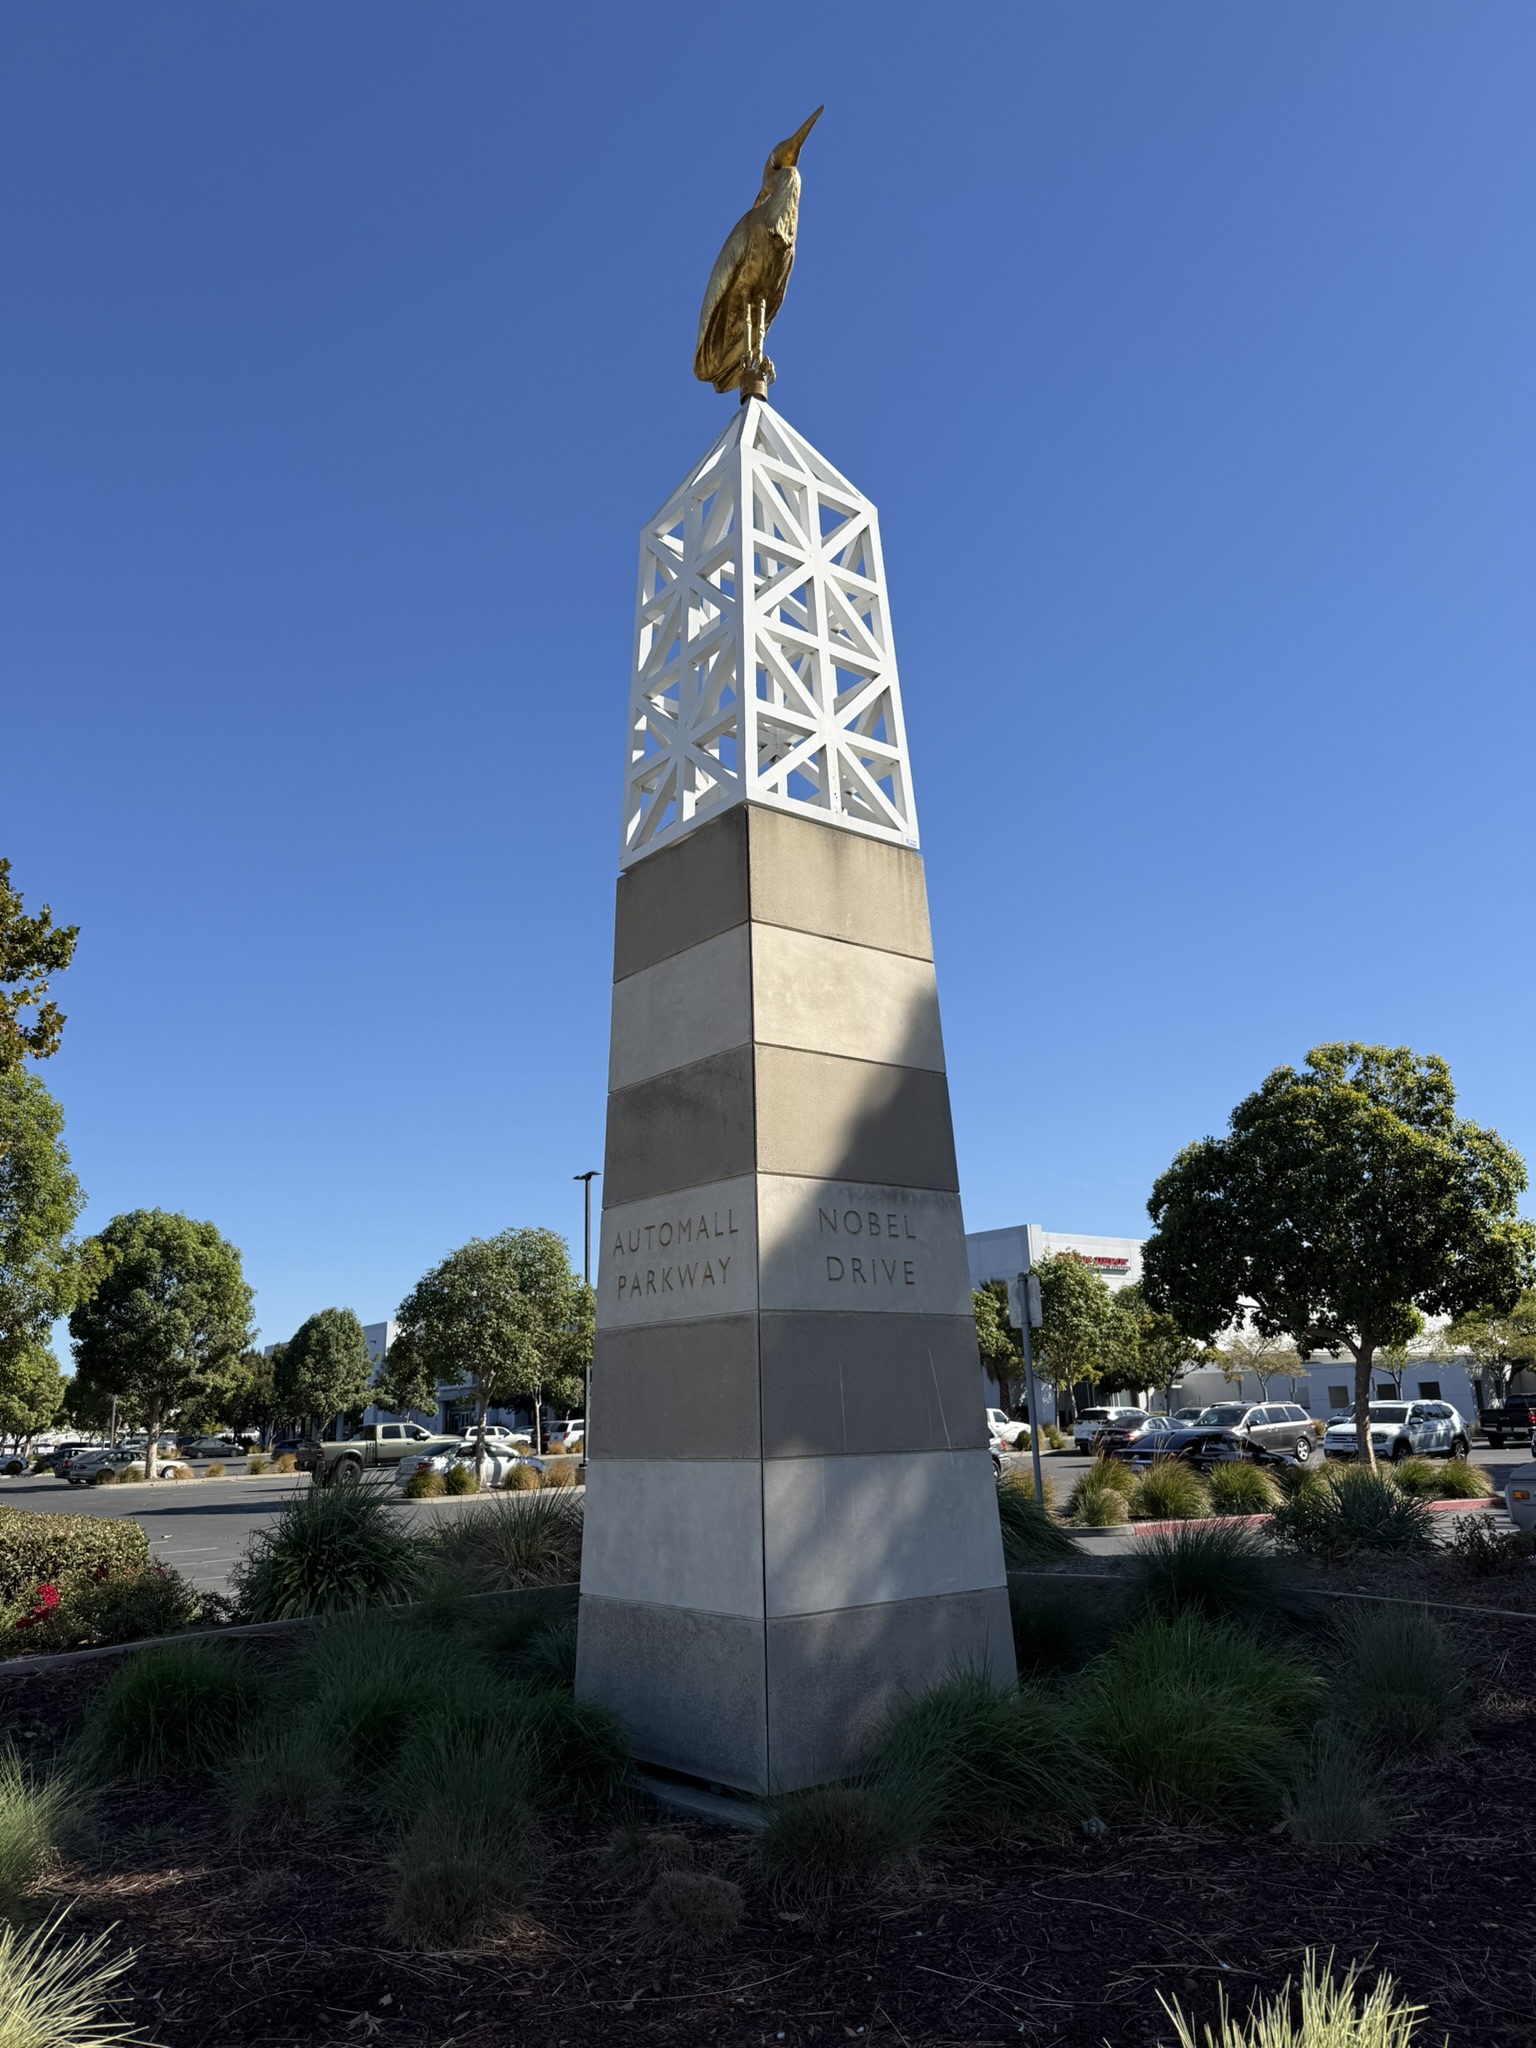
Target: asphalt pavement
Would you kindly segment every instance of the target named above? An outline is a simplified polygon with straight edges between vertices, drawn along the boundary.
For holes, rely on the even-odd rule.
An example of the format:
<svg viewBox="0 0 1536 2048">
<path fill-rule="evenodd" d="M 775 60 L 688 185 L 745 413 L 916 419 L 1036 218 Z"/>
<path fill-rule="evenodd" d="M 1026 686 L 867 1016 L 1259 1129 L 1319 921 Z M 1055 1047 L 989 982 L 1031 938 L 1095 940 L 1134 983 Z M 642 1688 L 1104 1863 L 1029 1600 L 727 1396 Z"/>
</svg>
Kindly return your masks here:
<svg viewBox="0 0 1536 2048">
<path fill-rule="evenodd" d="M 295 1490 L 309 1487 L 307 1476 L 269 1475 L 208 1480 L 163 1481 L 106 1487 L 72 1487 L 48 1474 L 0 1479 L 0 1505 L 34 1511 L 133 1516 L 149 1535 L 152 1556 L 172 1565 L 200 1589 L 226 1591 L 229 1573 L 254 1533 L 271 1524 Z M 1064 1504 L 1076 1480 L 1092 1461 L 1082 1454 L 1042 1451 L 1042 1464 L 1059 1503 Z M 1486 1468 L 1500 1494 L 1512 1469 L 1533 1461 L 1530 1449 L 1522 1444 L 1498 1452 L 1480 1444 L 1472 1449 L 1472 1461 Z M 463 1510 L 474 1496 L 401 1503 L 401 1511 L 428 1521 Z M 1129 1548 L 1135 1540 L 1127 1530 L 1093 1532 L 1094 1550 Z M 1027 1452 L 1013 1462 L 1027 1472 L 1031 1462 Z"/>
</svg>

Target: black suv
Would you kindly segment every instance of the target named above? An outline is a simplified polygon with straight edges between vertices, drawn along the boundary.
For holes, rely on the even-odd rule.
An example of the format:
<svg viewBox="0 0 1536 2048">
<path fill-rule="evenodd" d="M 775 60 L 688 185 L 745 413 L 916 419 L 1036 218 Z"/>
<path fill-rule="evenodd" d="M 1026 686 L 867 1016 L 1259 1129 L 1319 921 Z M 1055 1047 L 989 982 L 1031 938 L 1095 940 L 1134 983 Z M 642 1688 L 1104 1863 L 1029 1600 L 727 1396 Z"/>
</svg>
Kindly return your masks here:
<svg viewBox="0 0 1536 2048">
<path fill-rule="evenodd" d="M 1317 1439 L 1308 1412 L 1296 1403 L 1266 1403 L 1222 1402 L 1205 1407 L 1194 1422 L 1161 1438 L 1156 1446 L 1158 1456 L 1178 1456 L 1196 1463 L 1213 1462 L 1245 1454 L 1307 1462 L 1315 1452 Z"/>
</svg>

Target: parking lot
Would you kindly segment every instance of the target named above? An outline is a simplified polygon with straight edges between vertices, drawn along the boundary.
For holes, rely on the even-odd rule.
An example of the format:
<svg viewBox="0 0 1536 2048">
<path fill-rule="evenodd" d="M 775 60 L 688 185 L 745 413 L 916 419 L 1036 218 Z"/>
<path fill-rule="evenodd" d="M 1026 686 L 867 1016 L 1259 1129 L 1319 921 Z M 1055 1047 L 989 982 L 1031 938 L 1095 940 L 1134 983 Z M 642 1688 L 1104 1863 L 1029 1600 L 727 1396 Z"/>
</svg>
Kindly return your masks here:
<svg viewBox="0 0 1536 2048">
<path fill-rule="evenodd" d="M 149 1536 L 152 1557 L 173 1566 L 201 1590 L 227 1591 L 228 1574 L 254 1532 L 271 1524 L 296 1489 L 308 1489 L 307 1476 L 268 1475 L 95 1487 L 70 1485 L 45 1473 L 0 1479 L 0 1505 L 33 1511 L 132 1516 Z M 419 1520 L 459 1512 L 474 1499 L 470 1496 L 400 1503 L 401 1511 Z"/>
</svg>

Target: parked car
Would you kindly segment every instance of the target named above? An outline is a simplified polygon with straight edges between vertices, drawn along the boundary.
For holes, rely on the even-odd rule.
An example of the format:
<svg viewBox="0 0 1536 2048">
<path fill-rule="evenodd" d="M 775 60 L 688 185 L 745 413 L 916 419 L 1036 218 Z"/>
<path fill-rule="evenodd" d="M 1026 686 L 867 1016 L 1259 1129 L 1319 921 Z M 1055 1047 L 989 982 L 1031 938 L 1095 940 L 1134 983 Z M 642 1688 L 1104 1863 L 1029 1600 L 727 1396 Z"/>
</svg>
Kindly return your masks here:
<svg viewBox="0 0 1536 2048">
<path fill-rule="evenodd" d="M 1511 1473 L 1505 1489 L 1505 1504 L 1511 1520 L 1517 1529 L 1528 1532 L 1536 1529 L 1536 1463 L 1517 1468 Z"/>
<path fill-rule="evenodd" d="M 1305 1464 L 1311 1457 L 1316 1443 L 1310 1416 L 1296 1403 L 1251 1404 L 1238 1401 L 1211 1404 L 1202 1410 L 1194 1423 L 1172 1430 L 1158 1441 L 1157 1455 L 1179 1457 L 1196 1464 L 1223 1462 L 1246 1455 Z"/>
<path fill-rule="evenodd" d="M 1536 1443 L 1536 1394 L 1509 1394 L 1497 1408 L 1479 1409 L 1479 1422 L 1493 1448 L 1502 1448 L 1506 1440 L 1517 1441 L 1523 1439 Z"/>
<path fill-rule="evenodd" d="M 1411 1455 L 1465 1456 L 1469 1447 L 1466 1425 L 1452 1404 L 1438 1401 L 1375 1401 L 1368 1408 L 1372 1452 L 1377 1459 L 1386 1458 L 1394 1462 Z M 1355 1421 L 1351 1418 L 1330 1422 L 1323 1439 L 1324 1452 L 1329 1459 L 1348 1460 L 1358 1455 Z"/>
<path fill-rule="evenodd" d="M 1199 1405 L 1182 1407 L 1175 1410 L 1170 1418 L 1175 1424 L 1183 1426 L 1195 1424 L 1203 1410 Z"/>
<path fill-rule="evenodd" d="M 424 1450 L 457 1450 L 462 1439 L 456 1434 L 449 1438 L 411 1422 L 365 1424 L 356 1437 L 334 1442 L 310 1438 L 299 1441 L 295 1454 L 298 1470 L 309 1472 L 316 1483 L 325 1484 L 335 1477 L 359 1477 L 366 1468 L 393 1468 L 409 1453 Z"/>
<path fill-rule="evenodd" d="M 1090 1407 L 1079 1412 L 1073 1426 L 1074 1450 L 1090 1451 L 1098 1434 L 1107 1427 L 1120 1423 L 1144 1418 L 1146 1412 L 1135 1406 L 1123 1405 L 1112 1407 Z"/>
<path fill-rule="evenodd" d="M 1031 1443 L 1031 1430 L 1027 1422 L 1010 1419 L 1004 1410 L 989 1407 L 985 1412 L 990 1436 L 1007 1450 L 1028 1450 Z"/>
<path fill-rule="evenodd" d="M 219 1459 L 240 1455 L 241 1446 L 234 1438 L 211 1435 L 186 1440 L 180 1447 L 182 1456 L 200 1458 Z"/>
<path fill-rule="evenodd" d="M 109 1471 L 115 1476 L 119 1476 L 130 1467 L 143 1465 L 144 1455 L 142 1449 L 121 1446 L 80 1455 L 69 1461 L 66 1476 L 72 1486 L 94 1483 Z"/>
<path fill-rule="evenodd" d="M 70 1459 L 84 1452 L 92 1452 L 105 1448 L 102 1444 L 76 1440 L 68 1440 L 55 1445 L 49 1454 L 47 1462 L 54 1475 L 62 1478 L 67 1476 L 64 1468 Z"/>
<path fill-rule="evenodd" d="M 556 1455 L 570 1453 L 577 1442 L 584 1441 L 585 1426 L 584 1418 L 573 1418 L 550 1425 L 545 1435 L 545 1447 L 548 1452 Z"/>
<path fill-rule="evenodd" d="M 1163 1414 L 1146 1414 L 1134 1420 L 1127 1419 L 1106 1427 L 1094 1441 L 1095 1452 L 1099 1455 L 1116 1457 L 1123 1460 L 1131 1450 L 1143 1449 L 1155 1455 L 1162 1440 L 1174 1433 L 1177 1426 L 1173 1419 Z"/>
<path fill-rule="evenodd" d="M 400 1460 L 395 1470 L 395 1485 L 404 1487 L 417 1472 L 425 1468 L 445 1474 L 454 1466 L 461 1464 L 473 1470 L 476 1460 L 476 1445 L 472 1439 L 446 1448 L 413 1452 Z M 519 1459 L 517 1450 L 505 1443 L 493 1447 L 488 1437 L 481 1478 L 485 1487 L 499 1487 L 508 1472 Z"/>
</svg>

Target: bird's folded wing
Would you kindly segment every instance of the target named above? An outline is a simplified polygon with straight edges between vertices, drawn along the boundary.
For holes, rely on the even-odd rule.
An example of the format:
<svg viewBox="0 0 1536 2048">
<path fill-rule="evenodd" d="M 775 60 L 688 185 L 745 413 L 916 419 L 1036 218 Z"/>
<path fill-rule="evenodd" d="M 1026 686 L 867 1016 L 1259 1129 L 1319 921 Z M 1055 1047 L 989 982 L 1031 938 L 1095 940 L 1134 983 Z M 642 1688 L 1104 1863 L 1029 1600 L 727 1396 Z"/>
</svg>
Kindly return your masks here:
<svg viewBox="0 0 1536 2048">
<path fill-rule="evenodd" d="M 714 383 L 717 389 L 727 389 L 741 369 L 744 350 L 744 328 L 738 294 L 731 291 L 746 256 L 750 214 L 738 222 L 729 235 L 711 271 L 700 313 L 693 371 L 699 380 Z"/>
</svg>

